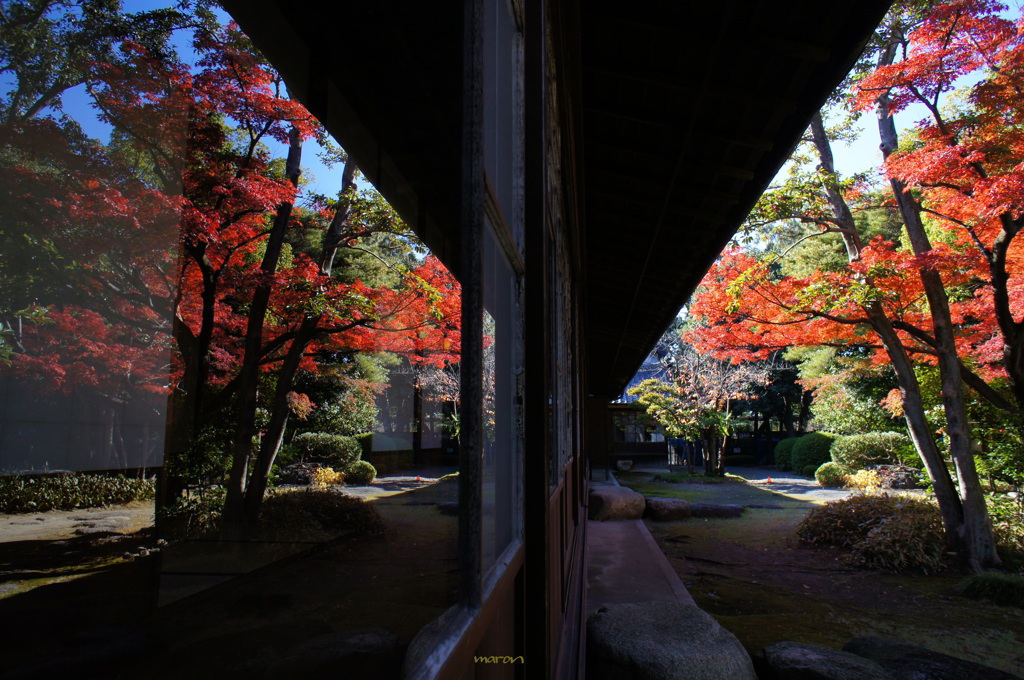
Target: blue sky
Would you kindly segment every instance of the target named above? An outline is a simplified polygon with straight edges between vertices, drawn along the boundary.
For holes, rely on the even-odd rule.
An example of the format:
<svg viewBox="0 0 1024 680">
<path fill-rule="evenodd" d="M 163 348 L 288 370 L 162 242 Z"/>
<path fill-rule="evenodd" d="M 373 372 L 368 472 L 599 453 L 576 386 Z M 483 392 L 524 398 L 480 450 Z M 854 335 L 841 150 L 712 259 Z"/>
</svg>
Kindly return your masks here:
<svg viewBox="0 0 1024 680">
<path fill-rule="evenodd" d="M 340 189 L 342 170 L 340 165 L 330 169 L 317 156 L 321 149 L 313 139 L 303 144 L 303 179 L 306 191 L 331 196 L 336 195 Z M 111 130 L 110 126 L 100 121 L 83 84 L 64 93 L 62 100 L 64 111 L 78 122 L 89 136 L 99 140 L 104 143 L 108 143 Z M 170 7 L 176 4 L 171 0 L 126 0 L 123 4 L 125 12 L 137 12 Z M 186 31 L 179 31 L 172 41 L 184 62 L 189 63 L 194 62 L 194 54 L 191 48 L 191 34 Z M 268 139 L 268 145 L 276 155 L 283 157 L 287 154 L 286 146 Z M 231 18 L 225 13 L 218 10 L 218 15 L 225 24 Z"/>
</svg>

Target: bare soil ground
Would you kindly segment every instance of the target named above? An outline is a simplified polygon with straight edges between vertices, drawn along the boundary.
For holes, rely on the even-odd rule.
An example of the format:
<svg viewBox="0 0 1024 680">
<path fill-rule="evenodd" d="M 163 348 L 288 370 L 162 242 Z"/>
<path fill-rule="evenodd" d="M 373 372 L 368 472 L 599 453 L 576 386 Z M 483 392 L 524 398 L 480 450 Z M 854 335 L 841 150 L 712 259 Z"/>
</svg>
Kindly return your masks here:
<svg viewBox="0 0 1024 680">
<path fill-rule="evenodd" d="M 716 484 L 655 482 L 651 474 L 631 473 L 620 476 L 620 482 L 648 495 L 681 497 L 696 502 L 748 505 L 745 515 L 737 519 L 693 519 L 676 522 L 647 522 L 650 531 L 699 606 L 713 615 L 752 652 L 779 641 L 791 640 L 839 647 L 858 635 L 879 635 L 903 639 L 945 653 L 1024 676 L 1024 610 L 971 600 L 956 595 L 953 588 L 962 575 L 955 570 L 935 575 L 909 574 L 897 575 L 859 569 L 848 563 L 842 551 L 803 545 L 796 536 L 797 526 L 812 504 L 737 480 Z M 777 508 L 750 508 L 749 505 L 773 505 Z"/>
</svg>

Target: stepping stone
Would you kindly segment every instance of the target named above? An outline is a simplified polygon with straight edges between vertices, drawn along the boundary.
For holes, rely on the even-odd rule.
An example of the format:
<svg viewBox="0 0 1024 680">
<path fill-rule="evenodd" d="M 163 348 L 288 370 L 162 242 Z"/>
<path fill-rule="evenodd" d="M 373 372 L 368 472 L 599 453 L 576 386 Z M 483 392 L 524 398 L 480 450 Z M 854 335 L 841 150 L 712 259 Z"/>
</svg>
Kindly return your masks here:
<svg viewBox="0 0 1024 680">
<path fill-rule="evenodd" d="M 920 646 L 893 639 L 876 636 L 857 637 L 843 646 L 844 650 L 874 661 L 888 672 L 896 680 L 1022 680 L 1019 676 L 979 664 L 936 652 Z"/>
<path fill-rule="evenodd" d="M 674 521 L 687 519 L 691 517 L 691 512 L 690 505 L 686 500 L 671 498 L 649 498 L 646 502 L 646 506 L 645 515 L 655 521 Z"/>
<path fill-rule="evenodd" d="M 818 645 L 793 642 L 780 642 L 764 649 L 754 656 L 754 664 L 759 676 L 763 680 L 893 680 L 893 677 L 875 662 L 852 653 Z"/>
<path fill-rule="evenodd" d="M 664 601 L 647 602 L 613 605 L 602 609 L 589 617 L 587 624 L 587 680 L 757 680 L 750 657 L 736 637 L 721 626 L 715 619 L 695 605 Z"/>
<path fill-rule="evenodd" d="M 741 516 L 745 510 L 744 506 L 740 505 L 720 505 L 700 503 L 690 504 L 691 513 L 693 517 L 706 518 L 735 518 Z"/>
<path fill-rule="evenodd" d="M 646 506 L 643 495 L 625 487 L 601 486 L 603 487 L 591 487 L 589 498 L 589 519 L 600 521 L 641 519 Z"/>
</svg>

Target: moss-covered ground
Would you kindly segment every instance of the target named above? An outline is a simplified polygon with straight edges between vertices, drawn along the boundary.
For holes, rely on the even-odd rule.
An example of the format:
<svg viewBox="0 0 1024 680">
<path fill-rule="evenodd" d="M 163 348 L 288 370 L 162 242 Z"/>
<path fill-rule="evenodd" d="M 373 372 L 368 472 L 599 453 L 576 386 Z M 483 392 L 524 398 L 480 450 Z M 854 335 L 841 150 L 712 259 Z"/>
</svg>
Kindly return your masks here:
<svg viewBox="0 0 1024 680">
<path fill-rule="evenodd" d="M 653 475 L 637 472 L 620 476 L 620 482 L 648 496 L 677 497 L 697 502 L 777 506 L 773 508 L 750 508 L 738 519 L 693 519 L 675 522 L 647 522 L 651 532 L 699 606 L 713 615 L 752 652 L 779 641 L 792 640 L 840 647 L 855 636 L 880 635 L 899 638 L 972 661 L 989 665 L 1024 677 L 1024 610 L 967 599 L 956 594 L 953 588 L 963 575 L 955 570 L 935 575 L 908 574 L 896 575 L 859 569 L 849 564 L 840 550 L 805 546 L 796 538 L 796 528 L 811 505 L 734 479 L 718 484 L 655 481 Z"/>
</svg>

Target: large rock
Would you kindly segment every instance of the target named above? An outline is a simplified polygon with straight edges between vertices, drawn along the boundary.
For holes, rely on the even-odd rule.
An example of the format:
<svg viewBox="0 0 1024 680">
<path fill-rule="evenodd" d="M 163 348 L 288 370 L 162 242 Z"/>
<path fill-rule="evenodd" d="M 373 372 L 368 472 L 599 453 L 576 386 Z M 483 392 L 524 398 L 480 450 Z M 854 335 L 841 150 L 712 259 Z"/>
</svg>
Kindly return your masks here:
<svg viewBox="0 0 1024 680">
<path fill-rule="evenodd" d="M 828 647 L 810 644 L 793 642 L 780 642 L 766 648 L 755 656 L 754 661 L 760 680 L 893 680 L 892 676 L 875 662 L 851 653 Z"/>
<path fill-rule="evenodd" d="M 674 521 L 687 519 L 691 517 L 690 505 L 686 500 L 671 498 L 650 498 L 646 500 L 646 507 L 645 514 L 653 520 L 658 521 Z"/>
<path fill-rule="evenodd" d="M 757 680 L 751 660 L 739 641 L 708 614 L 694 605 L 667 601 L 613 605 L 600 610 L 589 618 L 587 624 L 587 680 Z"/>
<path fill-rule="evenodd" d="M 741 516 L 745 510 L 745 507 L 741 505 L 722 505 L 699 503 L 690 504 L 691 516 L 701 518 L 735 518 Z"/>
<path fill-rule="evenodd" d="M 917 645 L 883 637 L 867 636 L 856 638 L 843 646 L 844 650 L 874 661 L 891 674 L 895 680 L 1022 680 L 1018 676 L 972 662 L 949 656 Z"/>
<path fill-rule="evenodd" d="M 642 517 L 645 507 L 645 501 L 643 495 L 624 487 L 616 487 L 609 486 L 591 488 L 589 499 L 589 518 L 593 520 L 623 520 L 638 519 Z"/>
</svg>

